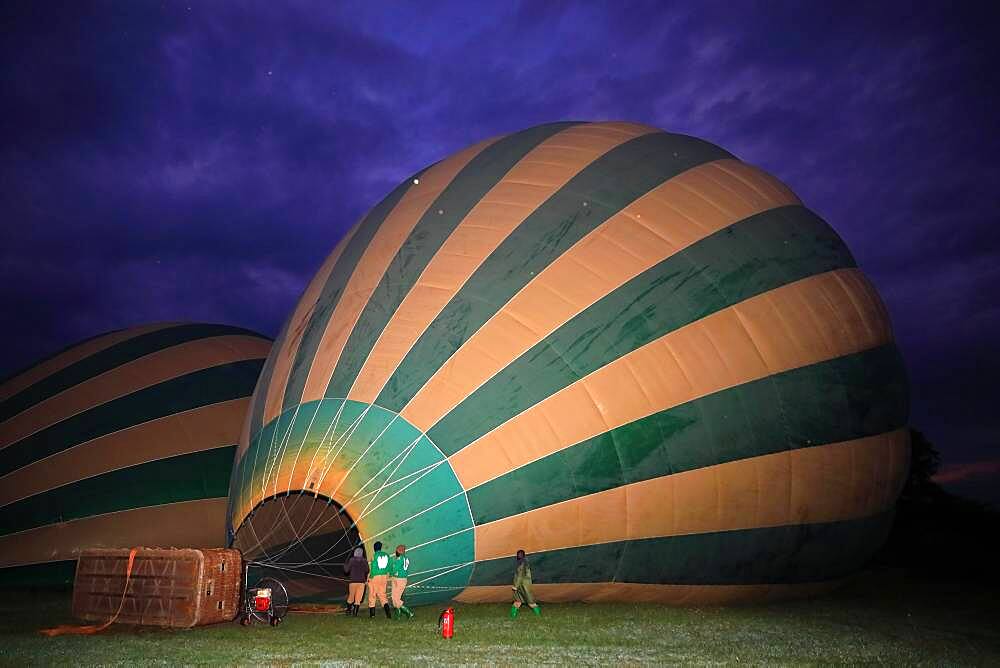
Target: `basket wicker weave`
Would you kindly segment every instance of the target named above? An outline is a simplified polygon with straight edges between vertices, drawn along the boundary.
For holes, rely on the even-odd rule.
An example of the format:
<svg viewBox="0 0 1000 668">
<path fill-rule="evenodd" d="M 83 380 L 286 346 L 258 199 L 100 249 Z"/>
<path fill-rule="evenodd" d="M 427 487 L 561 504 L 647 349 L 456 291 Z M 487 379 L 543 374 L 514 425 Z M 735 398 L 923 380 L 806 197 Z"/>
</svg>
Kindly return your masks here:
<svg viewBox="0 0 1000 668">
<path fill-rule="evenodd" d="M 73 598 L 73 612 L 76 617 L 92 622 L 104 622 L 111 618 L 122 604 L 117 623 L 183 628 L 233 620 L 239 611 L 242 570 L 242 559 L 239 550 L 219 549 L 178 549 L 138 548 L 123 600 L 129 549 L 91 549 L 82 551 L 78 559 Z"/>
</svg>

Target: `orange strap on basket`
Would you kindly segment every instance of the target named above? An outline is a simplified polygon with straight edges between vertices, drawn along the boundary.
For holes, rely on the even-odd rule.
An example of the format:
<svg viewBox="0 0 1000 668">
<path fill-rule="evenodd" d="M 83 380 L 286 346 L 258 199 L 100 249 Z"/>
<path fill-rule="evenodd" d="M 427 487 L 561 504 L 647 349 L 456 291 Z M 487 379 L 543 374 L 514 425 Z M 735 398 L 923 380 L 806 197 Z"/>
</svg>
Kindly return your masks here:
<svg viewBox="0 0 1000 668">
<path fill-rule="evenodd" d="M 38 632 L 49 637 L 67 634 L 87 635 L 99 633 L 108 627 L 116 621 L 122 611 L 135 558 L 138 548 L 131 548 L 128 559 L 122 596 L 117 611 L 108 621 L 101 625 L 62 625 L 52 628 L 42 629 Z"/>
</svg>

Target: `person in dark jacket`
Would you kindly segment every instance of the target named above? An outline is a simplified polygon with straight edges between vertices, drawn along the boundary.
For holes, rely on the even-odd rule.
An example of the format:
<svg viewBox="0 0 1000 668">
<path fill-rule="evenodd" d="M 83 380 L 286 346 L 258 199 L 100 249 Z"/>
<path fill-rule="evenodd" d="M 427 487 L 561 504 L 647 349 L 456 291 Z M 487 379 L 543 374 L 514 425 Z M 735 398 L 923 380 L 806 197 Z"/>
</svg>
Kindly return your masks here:
<svg viewBox="0 0 1000 668">
<path fill-rule="evenodd" d="M 533 597 L 531 569 L 524 550 L 518 550 L 516 554 L 516 563 L 512 588 L 514 592 L 514 600 L 510 612 L 511 619 L 516 617 L 522 604 L 527 603 L 536 616 L 540 616 L 540 609 Z"/>
<path fill-rule="evenodd" d="M 363 549 L 359 547 L 353 551 L 353 555 L 344 563 L 343 568 L 349 579 L 348 592 L 348 602 L 347 613 L 357 617 L 364 594 L 369 572 L 369 564 L 365 558 Z"/>
</svg>

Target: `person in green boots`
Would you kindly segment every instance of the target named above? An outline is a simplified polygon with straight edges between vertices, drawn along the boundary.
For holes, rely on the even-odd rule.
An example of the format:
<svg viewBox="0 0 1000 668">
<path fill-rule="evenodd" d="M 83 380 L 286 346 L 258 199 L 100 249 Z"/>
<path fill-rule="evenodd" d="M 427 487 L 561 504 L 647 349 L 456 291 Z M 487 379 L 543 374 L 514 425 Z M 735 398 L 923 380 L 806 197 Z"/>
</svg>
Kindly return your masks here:
<svg viewBox="0 0 1000 668">
<path fill-rule="evenodd" d="M 369 582 L 368 602 L 370 617 L 375 617 L 375 608 L 378 601 L 380 601 L 387 618 L 391 618 L 391 611 L 386 593 L 387 581 L 389 570 L 390 556 L 382 550 L 382 545 L 381 541 L 376 541 L 373 546 L 374 550 L 373 557 L 370 565 Z"/>
<path fill-rule="evenodd" d="M 394 608 L 394 613 L 397 619 L 401 613 L 410 618 L 414 617 L 412 611 L 403 604 L 402 596 L 406 586 L 410 561 L 405 555 L 406 546 L 401 544 L 397 546 L 395 553 L 390 562 L 389 571 L 392 604 Z"/>
<path fill-rule="evenodd" d="M 527 603 L 536 616 L 540 616 L 540 608 L 535 601 L 532 592 L 532 576 L 530 566 L 524 550 L 518 550 L 516 554 L 516 565 L 512 589 L 514 590 L 514 600 L 509 614 L 512 619 L 516 617 L 522 604 Z"/>
</svg>

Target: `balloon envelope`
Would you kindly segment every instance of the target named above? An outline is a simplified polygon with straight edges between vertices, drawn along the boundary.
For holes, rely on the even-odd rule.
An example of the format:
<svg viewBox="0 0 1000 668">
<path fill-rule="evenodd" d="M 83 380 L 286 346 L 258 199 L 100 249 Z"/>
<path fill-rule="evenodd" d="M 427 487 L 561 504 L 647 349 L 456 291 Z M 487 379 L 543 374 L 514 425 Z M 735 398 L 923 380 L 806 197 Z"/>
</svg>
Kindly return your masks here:
<svg viewBox="0 0 1000 668">
<path fill-rule="evenodd" d="M 837 234 L 779 181 L 708 142 L 631 123 L 551 123 L 476 144 L 406 179 L 346 234 L 318 271 L 280 333 L 259 381 L 233 473 L 229 520 L 238 546 L 258 561 L 286 570 L 288 577 L 327 582 L 300 590 L 316 596 L 332 595 L 344 574 L 339 565 L 358 542 L 408 545 L 411 601 L 508 599 L 514 551 L 527 550 L 542 599 L 722 602 L 820 591 L 859 569 L 884 539 L 908 463 L 906 379 L 884 305 Z"/>
<path fill-rule="evenodd" d="M 0 385 L 0 582 L 17 585 L 70 583 L 80 548 L 149 546 L 218 547 L 226 545 L 225 508 L 233 457 L 251 394 L 271 345 L 270 340 L 241 328 L 204 324 L 155 324 L 111 332 L 79 343 L 15 375 Z"/>
</svg>

